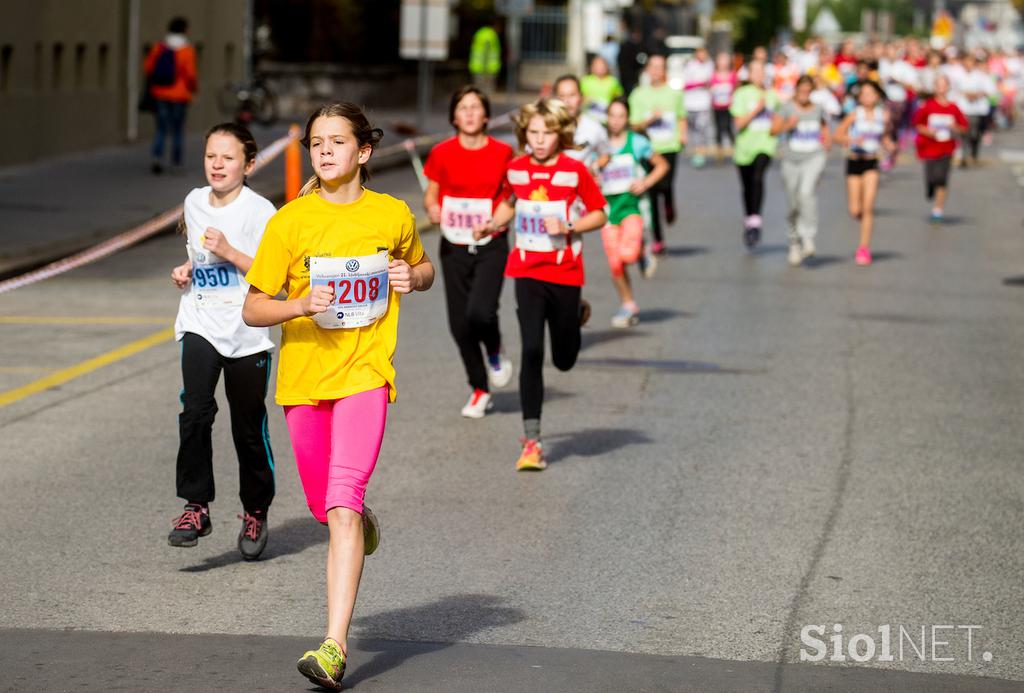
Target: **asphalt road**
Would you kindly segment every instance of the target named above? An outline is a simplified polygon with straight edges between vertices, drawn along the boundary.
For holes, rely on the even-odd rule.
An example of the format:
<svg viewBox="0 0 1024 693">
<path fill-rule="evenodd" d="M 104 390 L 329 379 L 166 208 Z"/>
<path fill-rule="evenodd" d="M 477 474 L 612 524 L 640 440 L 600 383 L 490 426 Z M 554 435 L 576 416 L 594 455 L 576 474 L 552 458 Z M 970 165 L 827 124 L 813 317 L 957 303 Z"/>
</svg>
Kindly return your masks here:
<svg viewBox="0 0 1024 693">
<path fill-rule="evenodd" d="M 854 266 L 855 225 L 845 217 L 839 161 L 832 161 L 822 185 L 821 253 L 812 267 L 791 269 L 785 262 L 784 201 L 776 168 L 769 175 L 766 240 L 754 254 L 741 248 L 738 182 L 733 168 L 683 169 L 677 179 L 681 211 L 657 277 L 637 286 L 643 322 L 631 332 L 607 325 L 616 306 L 598 237 L 587 239 L 588 297 L 595 309 L 580 361 L 571 373 L 548 372 L 544 435 L 552 464 L 544 474 L 515 474 L 520 422 L 515 384 L 498 395 L 496 412 L 480 422 L 458 417 L 468 391 L 446 324 L 441 286 L 404 303 L 397 360 L 399 393 L 368 499 L 384 525 L 382 549 L 366 562 L 347 683 L 366 691 L 1024 691 L 1022 367 L 1024 290 L 1003 280 L 1024 274 L 1019 183 L 997 150 L 1020 148 L 1020 136 L 1004 135 L 982 169 L 954 173 L 948 225 L 930 227 L 917 163 L 909 162 L 887 176 L 880 196 L 875 266 Z M 214 532 L 193 549 L 170 549 L 164 539 L 180 506 L 173 487 L 180 380 L 178 345 L 161 334 L 172 322 L 178 299 L 167 272 L 182 256 L 179 238 L 165 236 L 86 268 L 0 297 L 0 398 L 81 363 L 79 376 L 0 406 L 0 521 L 4 534 L 0 574 L 0 690 L 307 690 L 292 661 L 323 634 L 325 533 L 307 514 L 280 408 L 272 408 L 270 428 L 279 482 L 266 558 L 250 565 L 236 556 L 237 472 L 223 400 L 214 440 L 219 497 L 212 507 Z M 832 655 L 833 624 L 842 624 L 843 644 L 859 633 L 881 645 L 880 626 L 891 625 L 893 661 L 800 663 L 802 627 L 818 624 Z M 408 170 L 376 176 L 376 188 L 414 199 L 415 182 Z M 519 350 L 511 286 L 506 286 L 501 317 L 510 354 Z M 424 237 L 436 255 L 437 234 Z"/>
</svg>

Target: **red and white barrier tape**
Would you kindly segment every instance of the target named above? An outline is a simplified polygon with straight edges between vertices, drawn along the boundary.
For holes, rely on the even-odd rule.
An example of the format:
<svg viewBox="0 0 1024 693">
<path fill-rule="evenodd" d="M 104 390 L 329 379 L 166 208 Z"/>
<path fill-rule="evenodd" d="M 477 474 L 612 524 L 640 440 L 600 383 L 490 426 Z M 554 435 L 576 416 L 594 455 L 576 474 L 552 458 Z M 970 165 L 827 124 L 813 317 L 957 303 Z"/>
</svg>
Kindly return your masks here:
<svg viewBox="0 0 1024 693">
<path fill-rule="evenodd" d="M 38 282 L 105 258 L 155 235 L 177 221 L 183 213 L 183 205 L 180 204 L 155 218 L 84 250 L 46 265 L 38 269 L 0 282 L 0 294 Z M 294 136 L 290 134 L 276 140 L 258 154 L 253 175 L 282 153 Z"/>
</svg>

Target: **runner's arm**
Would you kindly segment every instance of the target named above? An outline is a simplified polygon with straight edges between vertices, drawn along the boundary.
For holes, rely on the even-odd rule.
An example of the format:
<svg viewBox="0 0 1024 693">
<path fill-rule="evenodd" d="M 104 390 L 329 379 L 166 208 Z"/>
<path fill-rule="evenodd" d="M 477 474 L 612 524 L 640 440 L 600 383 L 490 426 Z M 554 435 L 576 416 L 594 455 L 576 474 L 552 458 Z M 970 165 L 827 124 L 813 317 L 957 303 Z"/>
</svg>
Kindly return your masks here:
<svg viewBox="0 0 1024 693">
<path fill-rule="evenodd" d="M 308 317 L 326 311 L 333 297 L 334 291 L 330 286 L 317 286 L 312 288 L 310 292 L 299 298 L 284 300 L 277 300 L 251 285 L 242 308 L 243 321 L 248 325 L 254 327 L 268 327 L 280 324 L 299 317 Z"/>
<path fill-rule="evenodd" d="M 497 234 L 500 229 L 507 226 L 514 216 L 514 207 L 510 204 L 508 200 L 502 200 L 494 211 L 491 221 L 481 224 L 475 224 L 473 228 L 473 234 L 475 239 L 479 240 L 485 236 Z"/>
<path fill-rule="evenodd" d="M 437 224 L 441 222 L 441 209 L 439 201 L 439 183 L 433 180 L 428 179 L 428 184 L 424 196 L 424 200 L 423 204 L 432 223 Z"/>
<path fill-rule="evenodd" d="M 643 178 L 636 182 L 641 187 L 638 191 L 631 186 L 630 191 L 635 195 L 641 195 L 651 188 L 669 172 L 669 165 L 666 159 L 659 153 L 652 152 L 648 160 L 652 165 L 652 170 Z"/>
<path fill-rule="evenodd" d="M 841 146 L 848 146 L 850 142 L 849 134 L 849 130 L 855 117 L 855 112 L 851 112 L 840 122 L 835 131 L 833 137 L 834 141 Z"/>
<path fill-rule="evenodd" d="M 390 260 L 388 268 L 388 279 L 390 287 L 398 294 L 407 294 L 413 291 L 426 291 L 432 286 L 435 274 L 433 265 L 425 253 L 416 265 L 410 265 L 405 260 L 398 258 Z"/>
</svg>

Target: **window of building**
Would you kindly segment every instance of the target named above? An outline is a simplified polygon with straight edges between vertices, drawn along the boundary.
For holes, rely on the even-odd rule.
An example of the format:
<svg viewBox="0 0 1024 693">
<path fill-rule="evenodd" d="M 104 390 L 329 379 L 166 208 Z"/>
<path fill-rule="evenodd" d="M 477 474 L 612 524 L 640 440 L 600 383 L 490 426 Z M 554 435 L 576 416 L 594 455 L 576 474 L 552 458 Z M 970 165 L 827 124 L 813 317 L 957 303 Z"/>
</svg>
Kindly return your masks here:
<svg viewBox="0 0 1024 693">
<path fill-rule="evenodd" d="M 98 50 L 98 58 L 97 65 L 98 69 L 97 80 L 97 84 L 100 89 L 106 89 L 108 84 L 109 54 L 109 45 L 105 43 L 99 45 Z"/>
<path fill-rule="evenodd" d="M 62 72 L 64 53 L 64 45 L 61 43 L 54 43 L 52 50 L 51 81 L 51 88 L 58 91 L 62 85 Z"/>
<path fill-rule="evenodd" d="M 74 77 L 74 85 L 76 89 L 83 89 L 85 78 L 86 52 L 87 48 L 85 43 L 78 43 L 75 48 Z"/>
<path fill-rule="evenodd" d="M 13 46 L 8 44 L 0 47 L 0 92 L 7 92 L 10 88 L 10 80 L 11 64 L 13 53 Z"/>
<path fill-rule="evenodd" d="M 228 42 L 224 48 L 224 82 L 233 82 L 234 72 L 235 44 Z"/>
</svg>

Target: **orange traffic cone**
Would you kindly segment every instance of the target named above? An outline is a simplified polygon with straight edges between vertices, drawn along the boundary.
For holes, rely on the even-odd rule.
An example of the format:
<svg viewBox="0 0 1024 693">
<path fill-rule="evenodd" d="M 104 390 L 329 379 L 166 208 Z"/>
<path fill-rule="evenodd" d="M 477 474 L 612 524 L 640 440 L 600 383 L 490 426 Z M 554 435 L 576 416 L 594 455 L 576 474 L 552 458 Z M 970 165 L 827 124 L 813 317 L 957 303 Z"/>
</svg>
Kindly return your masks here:
<svg viewBox="0 0 1024 693">
<path fill-rule="evenodd" d="M 284 159 L 285 167 L 285 201 L 289 202 L 296 198 L 302 186 L 301 151 L 299 139 L 301 135 L 301 127 L 294 123 L 289 130 L 289 135 L 292 139 L 287 146 Z"/>
</svg>

